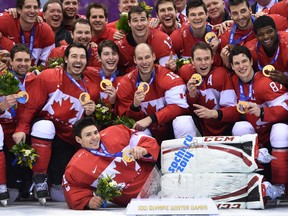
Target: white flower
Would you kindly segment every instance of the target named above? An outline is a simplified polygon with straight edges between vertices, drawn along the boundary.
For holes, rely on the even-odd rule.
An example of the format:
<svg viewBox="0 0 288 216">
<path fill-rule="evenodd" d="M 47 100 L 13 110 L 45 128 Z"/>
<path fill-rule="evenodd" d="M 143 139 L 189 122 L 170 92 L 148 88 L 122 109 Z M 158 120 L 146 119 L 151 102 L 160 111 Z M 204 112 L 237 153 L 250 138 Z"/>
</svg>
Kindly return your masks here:
<svg viewBox="0 0 288 216">
<path fill-rule="evenodd" d="M 116 187 L 117 185 L 116 181 L 111 181 L 110 183 L 109 181 L 109 186 L 112 187 Z"/>
<path fill-rule="evenodd" d="M 26 157 L 30 155 L 31 154 L 31 150 L 25 150 L 24 155 L 24 157 Z"/>
</svg>

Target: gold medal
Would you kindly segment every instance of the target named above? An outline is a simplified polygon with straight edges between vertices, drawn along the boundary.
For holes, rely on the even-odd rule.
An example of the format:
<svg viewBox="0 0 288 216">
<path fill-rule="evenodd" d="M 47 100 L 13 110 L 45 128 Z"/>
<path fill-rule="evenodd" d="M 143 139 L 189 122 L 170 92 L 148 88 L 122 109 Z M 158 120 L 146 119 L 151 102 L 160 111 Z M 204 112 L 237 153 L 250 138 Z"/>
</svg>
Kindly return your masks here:
<svg viewBox="0 0 288 216">
<path fill-rule="evenodd" d="M 86 92 L 84 92 L 80 94 L 79 99 L 80 103 L 83 104 L 87 103 L 90 99 L 90 95 Z"/>
<path fill-rule="evenodd" d="M 100 82 L 100 86 L 103 91 L 105 91 L 107 86 L 112 86 L 112 82 L 110 80 L 106 79 L 105 79 Z"/>
<path fill-rule="evenodd" d="M 237 105 L 237 111 L 242 114 L 245 114 L 247 110 L 246 108 L 248 103 L 247 101 L 239 101 Z"/>
<path fill-rule="evenodd" d="M 141 82 L 138 87 L 138 90 L 143 90 L 145 94 L 149 91 L 150 87 L 148 83 L 146 82 Z"/>
<path fill-rule="evenodd" d="M 196 86 L 200 86 L 202 82 L 202 76 L 200 74 L 196 73 L 192 75 L 191 79 L 197 80 L 196 81 L 195 87 Z"/>
<path fill-rule="evenodd" d="M 213 32 L 208 32 L 207 34 L 206 32 L 205 39 L 206 43 L 209 44 L 210 44 L 215 37 L 217 40 L 217 35 Z"/>
<path fill-rule="evenodd" d="M 270 72 L 276 69 L 275 68 L 273 65 L 266 65 L 262 70 L 264 76 L 269 77 L 270 77 Z"/>
<path fill-rule="evenodd" d="M 22 104 L 24 104 L 29 100 L 29 96 L 27 92 L 25 91 L 21 91 L 16 94 L 20 97 L 16 99 L 18 100 L 17 101 Z"/>
<path fill-rule="evenodd" d="M 129 150 L 124 150 L 122 153 L 122 157 L 124 161 L 129 163 L 130 162 L 134 161 L 134 159 L 132 155 L 130 154 Z"/>
</svg>

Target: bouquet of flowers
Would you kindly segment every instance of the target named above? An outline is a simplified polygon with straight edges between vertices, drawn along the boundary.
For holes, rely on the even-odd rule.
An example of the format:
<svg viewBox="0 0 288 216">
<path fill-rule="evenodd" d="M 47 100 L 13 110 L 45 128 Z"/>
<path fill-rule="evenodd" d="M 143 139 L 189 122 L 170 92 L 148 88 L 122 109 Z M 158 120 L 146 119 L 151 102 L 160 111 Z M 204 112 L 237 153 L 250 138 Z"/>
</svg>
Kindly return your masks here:
<svg viewBox="0 0 288 216">
<path fill-rule="evenodd" d="M 15 79 L 14 74 L 13 76 L 12 72 L 7 69 L 1 72 L 0 73 L 0 95 L 2 95 L 4 96 L 17 93 L 19 90 L 19 80 Z"/>
<path fill-rule="evenodd" d="M 182 58 L 181 59 L 177 59 L 176 62 L 176 67 L 178 71 L 183 65 L 191 63 L 191 59 L 189 58 L 190 59 Z"/>
<path fill-rule="evenodd" d="M 114 114 L 111 110 L 111 108 L 109 104 L 106 104 L 101 101 L 97 104 L 96 103 L 95 112 L 95 118 L 97 126 L 102 127 L 102 128 L 108 126 L 112 125 L 123 124 L 129 128 L 132 128 L 135 123 L 136 122 L 132 119 L 126 116 L 124 116 L 120 117 Z"/>
<path fill-rule="evenodd" d="M 148 5 L 147 5 L 145 1 L 141 1 L 143 2 L 139 2 L 139 6 L 140 6 L 146 10 L 148 13 L 150 18 L 152 16 L 151 11 L 152 13 L 153 7 L 151 7 Z"/>
<path fill-rule="evenodd" d="M 102 205 L 101 207 L 105 208 L 107 205 L 107 201 L 110 201 L 114 199 L 115 197 L 123 195 L 122 194 L 121 192 L 125 185 L 123 183 L 121 184 L 117 184 L 117 182 L 113 180 L 112 179 L 110 175 L 109 177 L 108 173 L 105 178 L 104 175 L 101 175 L 98 179 L 97 190 L 96 188 L 95 194 L 99 196 L 104 200 Z"/>
<path fill-rule="evenodd" d="M 131 29 L 128 23 L 128 13 L 126 12 L 122 12 L 120 15 L 120 17 L 117 23 L 116 22 L 116 26 L 117 30 L 120 30 L 124 32 L 125 33 L 129 32 L 130 30 L 131 32 Z M 143 2 L 139 2 L 139 6 L 140 6 L 146 10 L 148 13 L 150 18 L 152 16 L 151 11 L 152 13 L 153 7 L 148 6 L 143 0 Z"/>
<path fill-rule="evenodd" d="M 22 142 L 18 144 L 17 144 L 12 147 L 11 151 L 16 157 L 15 161 L 13 162 L 18 164 L 20 164 L 19 165 L 28 167 L 32 170 L 32 166 L 35 162 L 37 157 L 39 157 L 39 155 L 37 154 L 35 149 L 29 145 Z"/>
<path fill-rule="evenodd" d="M 48 68 L 55 68 L 61 66 L 62 66 L 64 61 L 62 57 L 58 58 L 55 58 L 57 59 L 51 58 L 50 57 L 48 64 Z"/>
</svg>

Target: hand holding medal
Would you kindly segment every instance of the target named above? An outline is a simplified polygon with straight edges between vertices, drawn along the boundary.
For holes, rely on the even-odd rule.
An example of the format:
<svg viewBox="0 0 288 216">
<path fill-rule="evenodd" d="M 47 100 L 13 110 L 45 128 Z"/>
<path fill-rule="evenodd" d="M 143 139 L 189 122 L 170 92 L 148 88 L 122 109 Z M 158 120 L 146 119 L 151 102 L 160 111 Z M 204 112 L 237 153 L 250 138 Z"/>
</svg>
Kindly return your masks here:
<svg viewBox="0 0 288 216">
<path fill-rule="evenodd" d="M 248 111 L 247 107 L 248 103 L 247 101 L 239 101 L 237 105 L 237 110 L 239 113 L 244 114 Z"/>
<path fill-rule="evenodd" d="M 129 163 L 130 162 L 134 161 L 134 157 L 133 156 L 130 152 L 130 150 L 124 150 L 122 153 L 122 157 L 124 161 Z"/>
<path fill-rule="evenodd" d="M 144 91 L 145 94 L 148 93 L 148 92 L 150 88 L 149 84 L 146 82 L 141 82 L 138 87 L 138 90 L 140 90 Z"/>
<path fill-rule="evenodd" d="M 210 32 L 206 33 L 206 34 L 204 38 L 206 43 L 209 44 L 210 44 L 215 37 L 217 40 L 217 35 L 213 32 Z"/>
<path fill-rule="evenodd" d="M 90 95 L 86 92 L 84 92 L 80 94 L 79 99 L 79 100 L 82 105 L 88 102 L 89 100 L 90 102 Z"/>
<path fill-rule="evenodd" d="M 112 86 L 112 82 L 110 80 L 106 79 L 105 79 L 100 82 L 100 86 L 103 91 L 105 91 L 107 86 Z"/>
<path fill-rule="evenodd" d="M 275 70 L 275 67 L 272 65 L 266 65 L 262 70 L 264 76 L 269 77 L 270 77 L 270 72 Z"/>
<path fill-rule="evenodd" d="M 18 97 L 17 99 L 16 99 L 19 103 L 24 104 L 29 100 L 29 96 L 27 92 L 25 91 L 21 91 L 17 93 Z"/>
<path fill-rule="evenodd" d="M 194 80 L 195 80 L 196 83 L 193 85 L 197 86 L 200 86 L 201 85 L 203 80 L 202 81 L 202 76 L 199 74 L 196 73 L 192 75 L 191 79 Z"/>
</svg>

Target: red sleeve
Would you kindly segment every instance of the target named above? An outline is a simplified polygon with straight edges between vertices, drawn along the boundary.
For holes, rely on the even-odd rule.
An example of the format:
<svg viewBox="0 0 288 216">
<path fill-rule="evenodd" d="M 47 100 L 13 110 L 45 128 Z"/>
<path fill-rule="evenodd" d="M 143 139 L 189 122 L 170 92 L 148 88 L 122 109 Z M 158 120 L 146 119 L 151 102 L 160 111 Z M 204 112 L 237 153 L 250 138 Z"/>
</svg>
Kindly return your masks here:
<svg viewBox="0 0 288 216">
<path fill-rule="evenodd" d="M 190 79 L 193 74 L 195 73 L 195 69 L 194 69 L 192 64 L 186 64 L 184 65 L 179 69 L 178 74 L 184 81 L 184 83 L 188 84 L 187 83 Z"/>
<path fill-rule="evenodd" d="M 175 30 L 170 36 L 172 41 L 173 48 L 177 54 L 177 55 L 181 55 L 181 53 L 184 47 L 184 43 L 183 38 L 181 33 L 181 29 L 179 29 Z"/>
<path fill-rule="evenodd" d="M 287 20 L 288 18 L 288 4 L 284 1 L 280 1 L 282 2 L 279 2 L 275 4 L 270 8 L 269 13 L 270 14 L 278 14 L 286 18 Z"/>
<path fill-rule="evenodd" d="M 11 49 L 15 44 L 13 41 L 3 36 L 0 38 L 0 50 L 3 49 L 1 50 L 6 50 L 10 52 Z"/>
<path fill-rule="evenodd" d="M 278 31 L 286 31 L 288 28 L 288 23 L 285 17 L 282 16 L 278 14 L 270 14 L 267 16 L 270 16 L 274 21 L 276 25 Z"/>
</svg>

